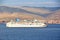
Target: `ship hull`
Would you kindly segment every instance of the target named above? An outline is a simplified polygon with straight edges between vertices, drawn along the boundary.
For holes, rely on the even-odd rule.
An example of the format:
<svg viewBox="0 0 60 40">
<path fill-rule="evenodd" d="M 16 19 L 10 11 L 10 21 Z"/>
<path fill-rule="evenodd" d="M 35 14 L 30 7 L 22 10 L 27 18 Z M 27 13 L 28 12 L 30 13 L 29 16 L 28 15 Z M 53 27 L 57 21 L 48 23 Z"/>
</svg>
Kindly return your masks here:
<svg viewBox="0 0 60 40">
<path fill-rule="evenodd" d="M 32 25 L 28 25 L 22 24 L 11 24 L 7 23 L 6 26 L 7 27 L 46 27 L 47 25 L 46 24 L 42 24 L 36 25 L 37 24 Z"/>
</svg>

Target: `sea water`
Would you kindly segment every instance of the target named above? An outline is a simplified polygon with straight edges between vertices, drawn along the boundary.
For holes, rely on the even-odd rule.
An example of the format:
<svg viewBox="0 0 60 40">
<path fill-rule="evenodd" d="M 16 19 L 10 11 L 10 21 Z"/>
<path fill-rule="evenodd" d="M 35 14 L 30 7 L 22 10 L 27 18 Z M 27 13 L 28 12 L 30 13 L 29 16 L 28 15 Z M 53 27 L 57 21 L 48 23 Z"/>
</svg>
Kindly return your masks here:
<svg viewBox="0 0 60 40">
<path fill-rule="evenodd" d="M 44 28 L 7 28 L 5 24 L 0 24 L 0 40 L 60 40 L 60 25 L 58 24 L 51 24 Z"/>
</svg>

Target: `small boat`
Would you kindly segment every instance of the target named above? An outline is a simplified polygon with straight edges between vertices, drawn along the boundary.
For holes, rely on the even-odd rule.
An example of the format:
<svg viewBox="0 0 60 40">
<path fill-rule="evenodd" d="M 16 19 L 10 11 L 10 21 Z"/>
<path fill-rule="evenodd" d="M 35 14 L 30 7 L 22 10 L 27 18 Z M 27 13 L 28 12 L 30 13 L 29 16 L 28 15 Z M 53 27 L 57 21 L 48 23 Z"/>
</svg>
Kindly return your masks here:
<svg viewBox="0 0 60 40">
<path fill-rule="evenodd" d="M 36 19 L 34 22 L 31 22 L 27 23 L 28 22 L 23 23 L 13 22 L 13 21 L 6 23 L 6 27 L 46 27 L 48 26 L 44 23 L 37 22 L 37 24 L 35 21 L 37 21 Z M 25 19 L 24 21 L 26 21 Z"/>
</svg>

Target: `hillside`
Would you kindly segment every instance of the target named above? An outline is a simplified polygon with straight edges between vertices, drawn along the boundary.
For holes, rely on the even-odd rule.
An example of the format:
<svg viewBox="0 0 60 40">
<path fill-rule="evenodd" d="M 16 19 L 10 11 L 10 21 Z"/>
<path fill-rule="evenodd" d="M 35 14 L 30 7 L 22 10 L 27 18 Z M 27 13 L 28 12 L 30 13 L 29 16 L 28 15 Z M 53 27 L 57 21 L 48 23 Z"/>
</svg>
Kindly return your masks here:
<svg viewBox="0 0 60 40">
<path fill-rule="evenodd" d="M 48 8 L 40 7 L 12 7 L 4 6 L 0 6 L 0 23 L 3 22 L 8 22 L 12 19 L 18 18 L 23 19 L 29 19 L 30 20 L 37 19 L 45 23 L 52 24 L 52 23 L 57 24 L 55 23 L 60 24 L 60 8 L 52 8 L 46 7 Z M 53 20 L 49 20 L 52 19 L 53 19 Z M 59 19 L 57 20 L 54 19 Z M 45 21 L 45 19 L 46 19 L 46 20 Z M 47 19 L 48 19 L 48 20 L 47 21 Z"/>
<path fill-rule="evenodd" d="M 39 8 L 27 7 L 20 7 L 20 8 L 25 10 L 31 12 L 39 14 L 46 14 L 51 13 L 51 11 L 41 8 L 37 9 Z"/>
<path fill-rule="evenodd" d="M 13 19 L 14 18 L 26 19 L 45 19 L 42 17 L 37 15 L 25 13 L 20 13 L 16 12 L 12 14 L 11 13 L 3 12 L 5 13 L 0 13 L 0 19 L 11 18 Z"/>
<path fill-rule="evenodd" d="M 52 14 L 47 17 L 47 19 L 60 19 L 60 10 L 58 10 L 52 13 Z"/>
<path fill-rule="evenodd" d="M 0 18 L 1 18 L 5 17 L 3 18 L 10 16 L 8 17 L 13 17 L 9 14 L 14 14 L 15 16 L 14 17 L 19 15 L 22 16 L 22 18 L 26 17 L 24 18 L 33 18 L 31 19 L 36 18 L 40 19 L 39 18 L 39 17 L 43 19 L 47 19 L 45 18 L 50 19 L 60 19 L 58 18 L 60 17 L 55 15 L 60 15 L 60 9 L 59 11 L 60 7 L 54 7 L 56 8 L 50 7 L 45 8 L 47 7 L 24 7 L 26 6 L 18 7 L 12 7 L 4 6 L 0 6 Z M 23 16 L 24 16 L 24 17 L 23 17 Z"/>
<path fill-rule="evenodd" d="M 12 14 L 12 13 L 17 12 L 24 13 L 33 14 L 41 16 L 43 16 L 47 15 L 51 13 L 51 11 L 41 8 L 40 9 L 31 7 L 12 7 L 4 6 L 0 6 L 0 10 L 1 14 L 3 12 L 8 12 Z"/>
</svg>

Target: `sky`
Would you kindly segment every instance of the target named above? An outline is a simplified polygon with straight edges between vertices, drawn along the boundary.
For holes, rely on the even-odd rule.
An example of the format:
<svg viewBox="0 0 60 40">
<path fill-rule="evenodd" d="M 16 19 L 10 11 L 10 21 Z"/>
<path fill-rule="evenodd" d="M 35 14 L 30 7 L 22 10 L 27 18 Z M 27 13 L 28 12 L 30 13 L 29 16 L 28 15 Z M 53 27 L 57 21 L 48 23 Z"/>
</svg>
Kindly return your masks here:
<svg viewBox="0 0 60 40">
<path fill-rule="evenodd" d="M 39 7 L 60 7 L 60 0 L 0 0 L 0 5 L 13 6 L 33 6 L 36 7 L 34 6 Z"/>
</svg>

